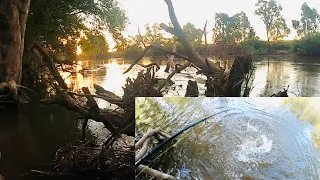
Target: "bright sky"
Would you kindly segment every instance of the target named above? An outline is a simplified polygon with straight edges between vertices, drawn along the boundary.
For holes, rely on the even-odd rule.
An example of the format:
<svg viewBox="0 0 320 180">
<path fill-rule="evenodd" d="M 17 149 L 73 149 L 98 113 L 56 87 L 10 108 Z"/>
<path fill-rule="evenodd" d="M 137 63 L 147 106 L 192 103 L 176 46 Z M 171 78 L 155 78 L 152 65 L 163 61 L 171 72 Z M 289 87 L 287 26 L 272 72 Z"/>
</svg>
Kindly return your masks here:
<svg viewBox="0 0 320 180">
<path fill-rule="evenodd" d="M 215 14 L 221 12 L 233 15 L 239 12 L 244 11 L 248 17 L 252 26 L 253 26 L 256 31 L 258 36 L 263 39 L 266 39 L 266 33 L 263 22 L 258 16 L 254 15 L 255 8 L 255 3 L 259 0 L 220 0 L 222 1 L 214 0 L 172 0 L 177 17 L 181 25 L 189 22 L 193 23 L 197 27 L 202 29 L 206 20 L 208 20 L 208 29 L 213 29 Z M 170 20 L 166 4 L 163 0 L 119 0 L 122 7 L 126 11 L 130 21 L 131 22 L 124 33 L 124 36 L 136 34 L 138 28 L 140 25 L 141 33 L 144 33 L 144 25 L 148 23 L 152 24 L 155 23 L 168 23 Z M 305 1 L 311 8 L 315 8 L 320 12 L 320 0 L 277 0 L 278 3 L 282 5 L 283 9 L 282 13 L 292 31 L 292 32 L 287 39 L 293 39 L 297 33 L 292 28 L 291 20 L 295 19 L 300 20 L 301 8 L 302 5 Z M 114 46 L 114 42 L 110 42 L 111 38 L 107 37 L 109 43 L 112 48 Z M 208 34 L 208 39 L 211 39 L 212 34 Z"/>
</svg>

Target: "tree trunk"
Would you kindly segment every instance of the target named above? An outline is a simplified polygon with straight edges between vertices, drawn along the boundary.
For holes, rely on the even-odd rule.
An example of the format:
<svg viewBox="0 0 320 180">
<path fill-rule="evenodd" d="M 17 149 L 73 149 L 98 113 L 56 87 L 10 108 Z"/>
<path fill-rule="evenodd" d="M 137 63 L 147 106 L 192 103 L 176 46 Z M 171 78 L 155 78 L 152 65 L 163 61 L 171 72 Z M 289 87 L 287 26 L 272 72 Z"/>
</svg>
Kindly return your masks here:
<svg viewBox="0 0 320 180">
<path fill-rule="evenodd" d="M 30 0 L 0 0 L 0 83 L 2 82 L 15 81 L 18 86 L 21 82 L 22 74 L 22 57 L 24 49 L 24 40 L 26 25 L 29 9 L 30 4 Z"/>
<path fill-rule="evenodd" d="M 171 55 L 168 60 L 168 63 L 170 67 L 170 70 L 171 72 L 175 70 L 175 65 L 173 59 L 174 61 L 174 55 Z M 173 46 L 173 50 L 171 51 L 176 52 L 177 44 L 174 44 Z"/>
</svg>

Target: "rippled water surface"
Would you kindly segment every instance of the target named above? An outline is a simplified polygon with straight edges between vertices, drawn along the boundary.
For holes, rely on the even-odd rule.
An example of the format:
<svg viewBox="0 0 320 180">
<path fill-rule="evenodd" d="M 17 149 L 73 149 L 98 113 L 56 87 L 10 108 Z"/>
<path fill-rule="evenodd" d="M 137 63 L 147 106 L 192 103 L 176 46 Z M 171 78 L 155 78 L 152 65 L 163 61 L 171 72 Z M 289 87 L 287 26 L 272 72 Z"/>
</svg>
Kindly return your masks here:
<svg viewBox="0 0 320 180">
<path fill-rule="evenodd" d="M 137 125 L 141 131 L 145 131 L 147 127 L 160 127 L 168 133 L 173 134 L 190 124 L 212 114 L 216 116 L 196 126 L 179 137 L 177 143 L 160 157 L 160 159 L 150 164 L 156 168 L 182 179 L 307 179 L 319 179 L 319 138 L 320 122 L 318 118 L 320 110 L 316 103 L 320 98 L 199 98 L 195 99 L 189 98 L 140 98 L 136 103 L 136 113 Z"/>
</svg>

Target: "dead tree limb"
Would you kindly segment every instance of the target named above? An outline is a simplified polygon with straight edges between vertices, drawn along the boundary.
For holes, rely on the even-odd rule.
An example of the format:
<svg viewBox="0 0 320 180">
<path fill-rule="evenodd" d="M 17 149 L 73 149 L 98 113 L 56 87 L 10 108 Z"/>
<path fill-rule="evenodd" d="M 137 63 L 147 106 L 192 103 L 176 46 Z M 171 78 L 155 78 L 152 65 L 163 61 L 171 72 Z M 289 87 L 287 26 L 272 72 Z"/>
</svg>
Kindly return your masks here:
<svg viewBox="0 0 320 180">
<path fill-rule="evenodd" d="M 130 71 L 134 66 L 136 64 L 142 59 L 149 50 L 151 47 L 149 46 L 146 48 L 145 49 L 141 55 L 133 62 L 130 66 L 123 74 L 124 74 Z"/>
<path fill-rule="evenodd" d="M 147 152 L 150 141 L 151 140 L 149 136 L 144 142 L 142 146 L 138 152 L 135 156 L 135 161 L 137 161 L 143 157 Z"/>
<path fill-rule="evenodd" d="M 180 72 L 191 65 L 191 62 L 188 62 L 184 64 L 183 65 L 178 67 L 172 72 L 171 73 L 166 79 L 166 81 L 165 81 L 158 87 L 158 91 L 159 91 L 164 88 L 167 82 L 170 82 L 170 80 L 176 73 Z"/>
<path fill-rule="evenodd" d="M 160 128 L 152 129 L 150 129 L 152 128 L 148 129 L 147 133 L 143 135 L 141 139 L 135 144 L 135 150 L 138 150 L 141 146 L 146 140 L 147 139 L 151 137 L 155 134 L 160 132 Z"/>
<path fill-rule="evenodd" d="M 152 169 L 151 168 L 144 165 L 139 165 L 136 170 L 139 171 L 144 172 L 144 173 L 149 175 L 158 179 L 176 180 L 176 178 L 172 176 L 161 172 L 156 170 Z"/>
<path fill-rule="evenodd" d="M 108 118 L 103 114 L 102 113 L 96 102 L 93 97 L 87 96 L 87 104 L 89 108 L 89 113 L 91 117 L 95 117 L 95 120 L 99 120 L 103 122 L 107 129 L 111 131 L 113 133 L 119 135 L 119 131 L 117 129 L 122 126 L 117 126 L 110 121 L 111 119 L 113 120 L 120 119 L 115 117 Z M 87 87 L 83 87 L 82 90 L 85 94 L 87 94 L 92 95 Z M 110 114 L 109 116 L 111 116 Z"/>
<path fill-rule="evenodd" d="M 38 42 L 34 42 L 30 47 L 31 50 L 34 51 L 33 48 L 37 48 L 38 52 L 39 50 L 43 56 L 42 60 L 45 62 L 51 73 L 54 77 L 55 79 L 58 83 L 63 89 L 67 90 L 68 88 L 65 82 L 62 77 L 61 77 L 54 64 L 53 60 L 48 53 Z"/>
<path fill-rule="evenodd" d="M 99 98 L 104 100 L 112 104 L 119 105 L 117 106 L 122 107 L 123 105 L 123 101 L 121 98 L 120 100 L 111 98 L 101 95 L 84 94 L 80 94 L 72 92 L 67 92 L 68 94 L 77 96 L 82 97 L 90 97 Z"/>
<path fill-rule="evenodd" d="M 169 15 L 172 23 L 174 27 L 173 29 L 174 31 L 174 35 L 176 35 L 179 41 L 183 46 L 186 52 L 188 57 L 190 58 L 189 61 L 199 67 L 205 75 L 209 76 L 218 71 L 220 71 L 220 68 L 215 65 L 211 62 L 206 62 L 205 59 L 200 56 L 193 48 L 189 40 L 183 31 L 179 23 L 175 14 L 174 8 L 172 3 L 171 0 L 164 0 L 166 3 L 168 7 Z M 160 27 L 165 27 L 165 30 L 168 29 L 166 25 L 162 23 Z"/>
</svg>

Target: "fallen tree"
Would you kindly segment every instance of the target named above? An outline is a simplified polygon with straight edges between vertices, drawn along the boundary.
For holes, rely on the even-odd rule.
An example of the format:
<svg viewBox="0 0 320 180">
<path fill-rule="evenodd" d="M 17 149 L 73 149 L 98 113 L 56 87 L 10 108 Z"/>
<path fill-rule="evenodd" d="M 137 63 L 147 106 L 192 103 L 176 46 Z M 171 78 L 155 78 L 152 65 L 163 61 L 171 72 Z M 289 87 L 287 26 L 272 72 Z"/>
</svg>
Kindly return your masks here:
<svg viewBox="0 0 320 180">
<path fill-rule="evenodd" d="M 201 73 L 203 73 L 207 78 L 207 87 L 206 96 L 226 96 L 224 97 L 234 96 L 239 97 L 241 93 L 241 88 L 242 84 L 245 80 L 246 75 L 250 72 L 252 61 L 251 55 L 247 53 L 243 53 L 235 56 L 234 64 L 230 72 L 225 72 L 223 68 L 209 60 L 205 57 L 201 57 L 193 48 L 189 40 L 182 29 L 180 24 L 175 14 L 175 11 L 171 0 L 164 0 L 166 3 L 168 8 L 169 14 L 173 27 L 170 27 L 162 23 L 160 26 L 166 31 L 174 35 L 184 48 L 186 55 L 181 54 L 174 51 L 168 50 L 156 45 L 150 44 L 152 45 L 147 46 L 144 44 L 145 48 L 144 52 L 138 57 L 124 73 L 129 72 L 132 68 L 135 65 L 142 59 L 150 49 L 154 49 L 162 52 L 169 55 L 173 55 L 176 57 L 181 58 L 189 62 L 185 64 L 179 69 L 176 68 L 168 77 L 167 80 L 170 80 L 174 75 L 174 74 L 179 72 L 185 68 L 192 65 L 200 69 Z M 206 40 L 206 33 L 202 33 L 205 37 Z M 161 90 L 162 86 L 157 90 Z"/>
</svg>

